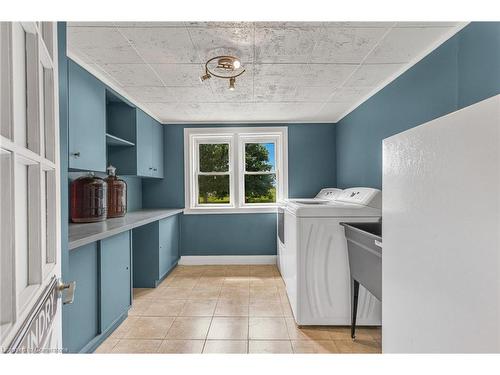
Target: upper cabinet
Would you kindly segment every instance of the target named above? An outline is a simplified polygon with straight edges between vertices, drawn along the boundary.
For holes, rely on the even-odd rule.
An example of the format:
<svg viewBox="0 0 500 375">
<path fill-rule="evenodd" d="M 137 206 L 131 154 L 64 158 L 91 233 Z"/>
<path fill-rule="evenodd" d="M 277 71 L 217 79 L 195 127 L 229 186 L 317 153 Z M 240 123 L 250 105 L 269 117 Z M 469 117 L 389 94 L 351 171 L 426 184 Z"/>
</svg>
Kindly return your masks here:
<svg viewBox="0 0 500 375">
<path fill-rule="evenodd" d="M 117 173 L 123 175 L 132 175 L 141 177 L 164 178 L 164 165 L 163 126 L 158 122 L 107 87 L 100 81 L 72 60 L 68 60 L 69 102 L 69 169 L 105 172 L 107 165 L 112 164 L 117 168 Z"/>
<path fill-rule="evenodd" d="M 153 142 L 152 153 L 153 173 L 153 177 L 162 178 L 164 177 L 164 126 L 154 120 L 153 121 Z"/>
<path fill-rule="evenodd" d="M 73 61 L 69 60 L 68 66 L 69 126 L 69 169 L 97 171 L 105 172 L 106 168 L 106 141 L 105 137 L 106 121 L 106 111 L 105 86 L 93 76 Z"/>
<path fill-rule="evenodd" d="M 117 173 L 123 175 L 133 175 L 144 177 L 163 178 L 164 173 L 163 166 L 163 157 L 164 153 L 163 138 L 163 126 L 141 110 L 127 105 L 123 103 L 108 103 L 108 162 L 117 168 Z"/>
<path fill-rule="evenodd" d="M 163 146 L 163 126 L 139 109 L 137 109 L 137 171 L 139 176 L 163 178 L 163 155 L 164 151 Z"/>
<path fill-rule="evenodd" d="M 149 117 L 142 110 L 137 110 L 136 118 L 137 120 L 137 174 L 141 176 L 152 176 L 153 174 L 152 146 L 153 140 L 153 124 Z"/>
</svg>

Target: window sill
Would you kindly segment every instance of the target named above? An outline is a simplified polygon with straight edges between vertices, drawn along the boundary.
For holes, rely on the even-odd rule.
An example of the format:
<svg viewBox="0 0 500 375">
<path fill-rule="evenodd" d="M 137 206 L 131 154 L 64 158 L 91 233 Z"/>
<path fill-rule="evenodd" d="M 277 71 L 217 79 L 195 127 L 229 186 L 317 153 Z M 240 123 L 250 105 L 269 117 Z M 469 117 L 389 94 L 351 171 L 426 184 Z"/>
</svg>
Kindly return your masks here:
<svg viewBox="0 0 500 375">
<path fill-rule="evenodd" d="M 268 213 L 277 213 L 278 206 L 274 206 L 268 207 L 264 206 L 262 207 L 253 207 L 231 208 L 186 208 L 183 213 L 186 215 L 221 214 L 245 214 Z"/>
</svg>

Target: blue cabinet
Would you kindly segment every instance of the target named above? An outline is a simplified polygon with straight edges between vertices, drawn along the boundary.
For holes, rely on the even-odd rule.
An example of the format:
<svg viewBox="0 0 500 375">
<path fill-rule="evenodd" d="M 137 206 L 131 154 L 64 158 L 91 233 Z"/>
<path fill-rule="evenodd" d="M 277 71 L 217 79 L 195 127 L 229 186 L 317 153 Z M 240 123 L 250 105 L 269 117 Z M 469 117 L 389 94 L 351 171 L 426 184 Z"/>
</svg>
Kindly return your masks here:
<svg viewBox="0 0 500 375">
<path fill-rule="evenodd" d="M 164 174 L 164 163 L 163 126 L 141 110 L 137 108 L 132 108 L 125 104 L 119 104 L 113 103 L 108 106 L 108 132 L 135 144 L 131 147 L 124 147 L 108 146 L 108 163 L 117 167 L 117 173 L 124 175 L 133 175 L 143 177 L 163 178 Z"/>
<path fill-rule="evenodd" d="M 101 241 L 100 248 L 100 302 L 101 308 L 100 313 L 102 332 L 107 329 L 125 313 L 131 305 L 131 243 L 130 232 L 127 231 Z"/>
<path fill-rule="evenodd" d="M 106 107 L 105 88 L 103 84 L 79 65 L 68 59 L 68 93 L 69 115 L 69 169 L 100 171 L 104 172 L 106 169 L 106 142 L 105 138 L 106 118 Z"/>
<path fill-rule="evenodd" d="M 132 300 L 131 277 L 131 232 L 127 231 L 105 239 L 69 251 L 69 271 L 66 279 L 76 281 L 75 295 L 73 304 L 64 305 L 62 310 L 63 330 L 63 346 L 69 353 L 92 352 L 126 317 Z"/>
<path fill-rule="evenodd" d="M 153 137 L 152 142 L 152 166 L 153 168 L 152 177 L 160 178 L 164 178 L 164 130 L 163 125 L 160 124 L 153 119 L 152 128 L 152 133 Z"/>
<path fill-rule="evenodd" d="M 164 277 L 177 263 L 179 259 L 179 218 L 177 214 L 176 216 L 164 219 L 159 221 L 159 272 L 160 278 Z"/>
<path fill-rule="evenodd" d="M 133 287 L 155 288 L 161 280 L 176 266 L 179 259 L 179 214 L 133 229 Z"/>
<path fill-rule="evenodd" d="M 151 177 L 153 173 L 152 148 L 153 148 L 153 125 L 150 117 L 141 110 L 137 109 L 137 139 L 136 143 L 137 153 L 137 175 L 140 176 Z"/>
<path fill-rule="evenodd" d="M 73 250 L 69 251 L 69 271 L 68 280 L 76 281 L 76 286 L 73 304 L 63 305 L 62 310 L 63 326 L 62 330 L 63 334 L 63 347 L 71 353 L 86 351 L 87 345 L 98 336 L 100 332 L 99 321 L 99 300 L 98 243 L 92 243 Z"/>
<path fill-rule="evenodd" d="M 163 126 L 155 120 L 139 109 L 137 109 L 137 139 L 136 143 L 137 153 L 137 175 L 147 177 L 163 178 L 163 156 L 164 152 L 163 139 Z"/>
</svg>

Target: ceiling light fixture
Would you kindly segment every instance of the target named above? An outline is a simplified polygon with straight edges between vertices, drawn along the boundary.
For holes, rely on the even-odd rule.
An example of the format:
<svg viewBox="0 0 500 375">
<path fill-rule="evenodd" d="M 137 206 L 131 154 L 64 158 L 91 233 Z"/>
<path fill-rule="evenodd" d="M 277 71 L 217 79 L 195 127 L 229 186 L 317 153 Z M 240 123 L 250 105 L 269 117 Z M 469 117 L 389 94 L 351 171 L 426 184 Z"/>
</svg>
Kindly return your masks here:
<svg viewBox="0 0 500 375">
<path fill-rule="evenodd" d="M 229 79 L 229 90 L 233 91 L 235 87 L 236 78 L 242 75 L 246 71 L 242 67 L 241 61 L 237 57 L 226 55 L 221 56 L 217 56 L 210 59 L 205 63 L 205 74 L 200 77 L 200 81 L 203 82 L 213 76 L 218 78 L 225 79 Z"/>
<path fill-rule="evenodd" d="M 211 78 L 211 76 L 208 72 L 207 70 L 204 75 L 200 76 L 200 81 L 203 82 L 206 80 Z"/>
<path fill-rule="evenodd" d="M 235 77 L 231 77 L 229 80 L 229 90 L 233 91 L 235 88 L 235 81 L 236 81 Z"/>
</svg>

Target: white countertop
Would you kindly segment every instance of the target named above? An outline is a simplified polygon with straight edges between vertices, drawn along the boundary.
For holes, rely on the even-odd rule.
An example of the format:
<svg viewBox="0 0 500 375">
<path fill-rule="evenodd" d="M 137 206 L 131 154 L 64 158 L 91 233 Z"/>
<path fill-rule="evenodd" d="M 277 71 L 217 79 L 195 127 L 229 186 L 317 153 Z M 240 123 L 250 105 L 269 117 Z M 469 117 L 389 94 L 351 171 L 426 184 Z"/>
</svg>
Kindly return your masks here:
<svg viewBox="0 0 500 375">
<path fill-rule="evenodd" d="M 101 222 L 91 223 L 83 223 L 79 224 L 73 223 L 69 223 L 69 249 L 71 250 L 79 247 L 114 235 L 167 217 L 182 213 L 184 209 L 144 209 L 127 213 L 124 217 L 109 219 Z"/>
</svg>

